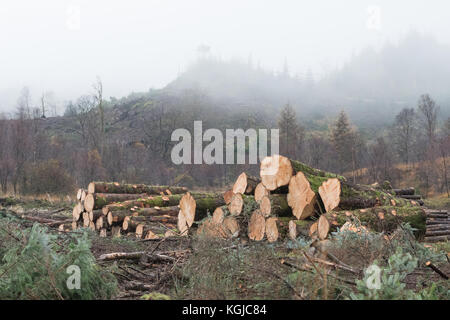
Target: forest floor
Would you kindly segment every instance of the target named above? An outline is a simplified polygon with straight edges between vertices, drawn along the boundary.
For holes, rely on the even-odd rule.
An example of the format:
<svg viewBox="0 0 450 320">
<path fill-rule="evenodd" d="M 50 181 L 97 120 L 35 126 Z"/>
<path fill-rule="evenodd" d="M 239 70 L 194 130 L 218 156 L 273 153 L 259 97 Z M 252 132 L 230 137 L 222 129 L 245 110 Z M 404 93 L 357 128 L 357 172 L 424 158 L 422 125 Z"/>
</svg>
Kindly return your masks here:
<svg viewBox="0 0 450 320">
<path fill-rule="evenodd" d="M 100 238 L 97 233 L 85 229 L 66 233 L 58 232 L 56 226 L 46 226 L 45 232 L 52 235 L 52 242 L 63 245 L 54 250 L 58 254 L 73 255 L 73 244 L 80 241 L 83 233 L 87 236 L 95 270 L 113 276 L 116 287 L 111 295 L 105 296 L 102 290 L 97 288 L 93 298 L 124 299 L 450 299 L 450 282 L 425 265 L 428 260 L 446 275 L 450 275 L 450 243 L 424 244 L 414 239 L 404 229 L 386 242 L 386 235 L 374 232 L 367 234 L 332 234 L 328 251 L 335 260 L 320 255 L 309 239 L 285 240 L 271 244 L 249 242 L 245 239 L 227 240 L 215 240 L 191 237 L 142 240 L 125 236 L 118 238 Z M 27 269 L 20 264 L 31 263 L 19 256 L 15 261 L 9 261 L 9 253 L 17 246 L 25 253 L 35 221 L 24 219 L 23 215 L 49 219 L 71 219 L 71 206 L 70 201 L 20 200 L 8 198 L 2 200 L 0 210 L 0 299 L 19 298 L 36 298 L 30 295 L 11 296 L 11 287 L 18 284 L 13 280 L 13 273 Z M 382 269 L 381 290 L 367 288 L 367 276 L 364 270 L 374 263 Z M 141 258 L 105 261 L 100 260 L 101 255 L 115 252 L 146 252 Z M 65 292 L 57 284 L 50 286 L 30 277 L 26 285 L 54 288 L 55 292 Z M 431 206 L 447 208 L 449 202 L 439 199 L 427 202 Z M 41 297 L 53 297 L 52 293 L 41 293 Z M 63 293 L 55 298 L 64 298 Z"/>
</svg>

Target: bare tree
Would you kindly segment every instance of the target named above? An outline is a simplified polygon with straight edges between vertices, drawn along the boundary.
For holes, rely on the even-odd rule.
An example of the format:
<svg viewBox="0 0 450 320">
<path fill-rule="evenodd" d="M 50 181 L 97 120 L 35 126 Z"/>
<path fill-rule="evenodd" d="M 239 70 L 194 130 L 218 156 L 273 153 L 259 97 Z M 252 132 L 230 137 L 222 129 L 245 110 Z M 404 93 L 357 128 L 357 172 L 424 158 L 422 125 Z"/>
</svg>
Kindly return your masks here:
<svg viewBox="0 0 450 320">
<path fill-rule="evenodd" d="M 397 153 L 402 160 L 407 164 L 409 163 L 410 159 L 411 147 L 416 128 L 416 120 L 417 116 L 413 108 L 404 108 L 396 115 L 394 124 L 392 130 L 392 137 L 395 144 L 396 149 Z"/>
<path fill-rule="evenodd" d="M 421 122 L 424 129 L 426 133 L 429 145 L 431 145 L 435 142 L 437 125 L 437 116 L 439 112 L 439 106 L 437 106 L 435 102 L 428 94 L 425 94 L 420 97 L 418 105 L 418 109 L 421 115 Z"/>
</svg>

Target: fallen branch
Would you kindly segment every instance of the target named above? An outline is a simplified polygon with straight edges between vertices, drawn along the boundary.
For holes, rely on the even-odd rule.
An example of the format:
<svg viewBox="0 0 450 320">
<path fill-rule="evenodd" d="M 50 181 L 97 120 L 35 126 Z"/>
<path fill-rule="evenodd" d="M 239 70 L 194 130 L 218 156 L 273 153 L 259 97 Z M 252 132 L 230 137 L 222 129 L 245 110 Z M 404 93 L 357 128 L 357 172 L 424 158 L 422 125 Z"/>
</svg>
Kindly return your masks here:
<svg viewBox="0 0 450 320">
<path fill-rule="evenodd" d="M 96 260 L 101 261 L 109 261 L 127 259 L 138 260 L 142 258 L 143 257 L 153 261 L 167 261 L 171 262 L 175 261 L 175 259 L 171 257 L 165 255 L 159 254 L 148 254 L 144 251 L 140 251 L 138 252 L 118 252 L 106 254 L 103 254 Z"/>
<path fill-rule="evenodd" d="M 425 265 L 430 268 L 438 274 L 443 278 L 446 280 L 450 279 L 449 278 L 447 275 L 434 265 L 429 261 L 427 261 Z"/>
</svg>

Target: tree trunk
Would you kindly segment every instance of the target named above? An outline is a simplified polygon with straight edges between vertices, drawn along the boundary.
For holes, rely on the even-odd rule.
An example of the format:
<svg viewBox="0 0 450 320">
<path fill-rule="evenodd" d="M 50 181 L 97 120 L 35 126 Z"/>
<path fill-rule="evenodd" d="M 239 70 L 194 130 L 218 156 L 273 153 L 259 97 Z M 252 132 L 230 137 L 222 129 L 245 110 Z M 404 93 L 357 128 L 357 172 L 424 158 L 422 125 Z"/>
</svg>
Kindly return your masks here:
<svg viewBox="0 0 450 320">
<path fill-rule="evenodd" d="M 158 186 L 154 186 L 141 184 L 122 184 L 111 182 L 91 182 L 88 187 L 88 193 L 106 193 L 129 194 L 139 194 L 158 195 L 162 193 L 169 194 L 182 194 L 188 192 L 187 188 L 183 187 Z"/>
<path fill-rule="evenodd" d="M 89 212 L 97 209 L 101 209 L 105 206 L 112 203 L 121 202 L 128 200 L 132 200 L 142 198 L 148 196 L 145 194 L 122 194 L 100 193 L 96 193 L 92 194 L 88 194 L 85 199 L 84 204 L 85 210 Z"/>
</svg>

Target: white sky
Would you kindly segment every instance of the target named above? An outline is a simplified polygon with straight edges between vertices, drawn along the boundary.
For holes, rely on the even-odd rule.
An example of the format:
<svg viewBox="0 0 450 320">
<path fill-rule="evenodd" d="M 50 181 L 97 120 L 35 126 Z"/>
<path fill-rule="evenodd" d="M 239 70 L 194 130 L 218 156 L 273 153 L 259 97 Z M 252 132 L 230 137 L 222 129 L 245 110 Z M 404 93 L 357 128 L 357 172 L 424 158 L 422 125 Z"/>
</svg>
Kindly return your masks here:
<svg viewBox="0 0 450 320">
<path fill-rule="evenodd" d="M 409 1 L 324 0 L 320 1 L 246 0 L 121 0 L 71 0 L 0 0 L 0 111 L 13 107 L 22 86 L 29 86 L 35 100 L 45 90 L 51 90 L 59 100 L 71 99 L 90 91 L 97 74 L 102 78 L 106 97 L 113 96 L 120 97 L 134 91 L 145 91 L 152 87 L 162 87 L 170 81 L 196 57 L 197 47 L 202 44 L 210 45 L 212 54 L 226 59 L 236 57 L 246 60 L 251 55 L 254 63 L 259 61 L 264 68 L 280 71 L 286 58 L 292 73 L 304 74 L 310 66 L 317 77 L 339 65 L 368 45 L 379 47 L 387 41 L 395 42 L 409 31 L 414 30 L 430 34 L 442 43 L 450 44 L 450 2 L 445 0 Z M 375 6 L 380 10 L 379 25 L 376 13 L 368 8 Z"/>
</svg>

